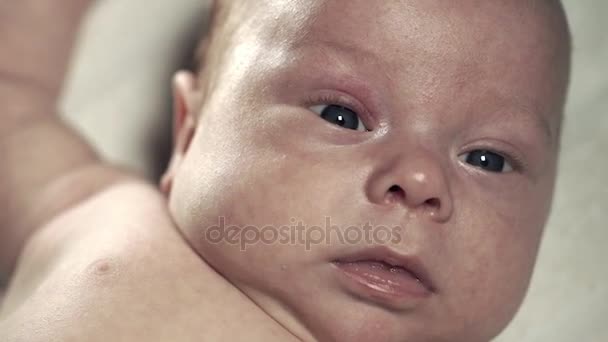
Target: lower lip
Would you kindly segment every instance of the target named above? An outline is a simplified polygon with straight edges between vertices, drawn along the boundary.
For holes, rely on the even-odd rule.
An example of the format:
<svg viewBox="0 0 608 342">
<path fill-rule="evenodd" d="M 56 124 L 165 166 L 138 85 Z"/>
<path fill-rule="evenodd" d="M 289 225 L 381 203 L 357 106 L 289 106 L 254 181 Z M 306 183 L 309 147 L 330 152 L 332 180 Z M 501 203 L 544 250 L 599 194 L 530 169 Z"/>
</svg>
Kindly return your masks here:
<svg viewBox="0 0 608 342">
<path fill-rule="evenodd" d="M 356 295 L 382 304 L 386 304 L 392 307 L 403 308 L 409 307 L 414 302 L 429 297 L 432 293 L 424 284 L 411 273 L 401 268 L 390 268 L 385 264 L 373 261 L 358 261 L 356 262 L 335 262 L 334 264 L 340 273 L 342 281 L 349 291 Z"/>
</svg>

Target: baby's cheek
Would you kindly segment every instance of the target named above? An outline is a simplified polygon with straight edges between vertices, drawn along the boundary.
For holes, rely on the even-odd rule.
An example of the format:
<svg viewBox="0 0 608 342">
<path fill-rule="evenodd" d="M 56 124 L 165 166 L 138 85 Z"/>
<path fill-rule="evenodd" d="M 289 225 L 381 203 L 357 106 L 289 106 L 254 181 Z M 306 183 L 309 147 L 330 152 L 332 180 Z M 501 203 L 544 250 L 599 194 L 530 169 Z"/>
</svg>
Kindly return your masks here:
<svg viewBox="0 0 608 342">
<path fill-rule="evenodd" d="M 465 325 L 471 325 L 471 331 L 500 331 L 511 319 L 524 297 L 528 285 L 535 259 L 542 225 L 538 219 L 527 218 L 525 213 L 513 213 L 509 215 L 500 215 L 490 206 L 485 206 L 483 211 L 473 210 L 463 216 L 460 232 L 449 235 L 448 246 L 452 269 L 449 279 L 444 280 L 446 284 L 453 284 L 448 288 L 447 295 L 451 297 L 448 301 L 449 310 L 453 315 L 462 317 Z"/>
</svg>

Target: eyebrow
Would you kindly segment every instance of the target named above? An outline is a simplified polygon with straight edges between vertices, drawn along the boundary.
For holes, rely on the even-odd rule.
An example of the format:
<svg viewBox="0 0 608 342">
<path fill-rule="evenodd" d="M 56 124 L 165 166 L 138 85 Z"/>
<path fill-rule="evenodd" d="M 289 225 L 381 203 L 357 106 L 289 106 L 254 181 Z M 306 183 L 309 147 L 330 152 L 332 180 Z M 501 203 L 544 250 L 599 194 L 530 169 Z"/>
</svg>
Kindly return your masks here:
<svg viewBox="0 0 608 342">
<path fill-rule="evenodd" d="M 323 47 L 340 52 L 345 55 L 352 56 L 356 59 L 360 59 L 373 60 L 379 63 L 387 63 L 382 58 L 375 53 L 373 49 L 370 49 L 365 46 L 361 46 L 355 43 L 340 40 L 340 41 L 328 39 L 323 37 L 317 39 L 313 38 L 311 33 L 310 35 L 306 35 L 295 44 L 294 45 L 294 49 L 300 49 L 306 47 Z"/>
<path fill-rule="evenodd" d="M 548 147 L 552 147 L 554 145 L 555 141 L 554 132 L 550 123 L 550 122 L 545 116 L 541 115 L 533 115 L 536 119 L 537 123 L 543 132 L 544 137 Z"/>
<path fill-rule="evenodd" d="M 539 114 L 528 106 L 523 105 L 518 101 L 509 101 L 511 105 L 502 107 L 506 109 L 498 111 L 497 114 L 506 115 L 505 121 L 511 119 L 516 120 L 519 118 L 523 117 L 525 121 L 530 123 L 541 132 L 542 137 L 546 147 L 551 148 L 556 145 L 554 129 L 553 131 L 550 119 L 545 116 Z M 515 110 L 510 110 L 511 107 Z"/>
</svg>

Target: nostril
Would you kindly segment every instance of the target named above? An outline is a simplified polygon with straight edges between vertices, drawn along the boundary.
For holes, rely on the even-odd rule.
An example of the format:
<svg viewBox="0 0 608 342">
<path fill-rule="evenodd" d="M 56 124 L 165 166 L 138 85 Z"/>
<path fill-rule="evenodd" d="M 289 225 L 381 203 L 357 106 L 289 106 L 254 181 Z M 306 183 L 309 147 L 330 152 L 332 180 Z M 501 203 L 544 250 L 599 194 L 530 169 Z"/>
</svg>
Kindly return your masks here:
<svg viewBox="0 0 608 342">
<path fill-rule="evenodd" d="M 392 203 L 396 202 L 403 201 L 405 197 L 405 193 L 403 189 L 399 186 L 397 185 L 392 185 L 388 190 L 387 197 L 386 199 L 388 203 Z"/>
<path fill-rule="evenodd" d="M 437 198 L 432 198 L 425 201 L 425 202 L 428 206 L 439 209 L 441 204 L 439 199 Z"/>
</svg>

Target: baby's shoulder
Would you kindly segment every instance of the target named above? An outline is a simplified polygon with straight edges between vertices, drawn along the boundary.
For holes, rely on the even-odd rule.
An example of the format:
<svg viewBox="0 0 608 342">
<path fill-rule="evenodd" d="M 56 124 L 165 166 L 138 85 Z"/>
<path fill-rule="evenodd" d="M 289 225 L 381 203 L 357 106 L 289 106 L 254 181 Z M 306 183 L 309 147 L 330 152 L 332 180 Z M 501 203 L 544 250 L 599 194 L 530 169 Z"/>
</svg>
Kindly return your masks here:
<svg viewBox="0 0 608 342">
<path fill-rule="evenodd" d="M 25 246 L 19 267 L 23 267 L 28 259 L 39 259 L 43 261 L 59 262 L 75 254 L 86 260 L 114 254 L 118 260 L 122 257 L 131 257 L 139 253 L 144 253 L 146 246 L 158 245 L 159 248 L 168 244 L 178 236 L 170 218 L 164 197 L 151 185 L 134 181 L 130 181 L 112 186 L 60 214 L 35 233 Z M 167 243 L 160 242 L 167 239 Z"/>
</svg>

